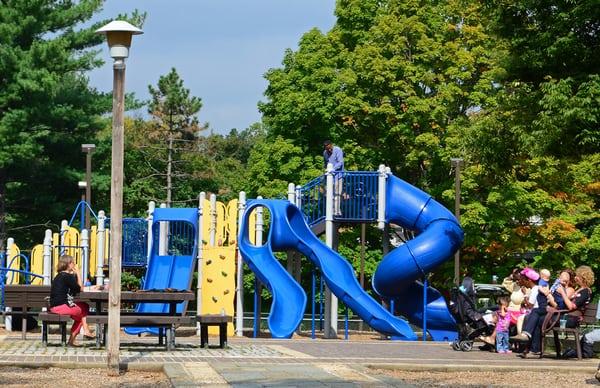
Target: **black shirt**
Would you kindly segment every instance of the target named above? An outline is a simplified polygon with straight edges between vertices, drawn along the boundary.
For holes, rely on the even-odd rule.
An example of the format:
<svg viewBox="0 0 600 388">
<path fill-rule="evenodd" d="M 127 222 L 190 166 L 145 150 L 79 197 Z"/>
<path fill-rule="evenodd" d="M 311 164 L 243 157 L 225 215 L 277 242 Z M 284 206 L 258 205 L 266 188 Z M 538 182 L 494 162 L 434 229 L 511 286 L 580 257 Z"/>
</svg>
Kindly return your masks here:
<svg viewBox="0 0 600 388">
<path fill-rule="evenodd" d="M 79 293 L 81 289 L 77 281 L 77 275 L 65 272 L 59 272 L 53 280 L 51 284 L 50 297 L 50 307 L 53 307 L 65 304 L 68 304 L 67 299 L 67 294 L 73 296 Z"/>
</svg>

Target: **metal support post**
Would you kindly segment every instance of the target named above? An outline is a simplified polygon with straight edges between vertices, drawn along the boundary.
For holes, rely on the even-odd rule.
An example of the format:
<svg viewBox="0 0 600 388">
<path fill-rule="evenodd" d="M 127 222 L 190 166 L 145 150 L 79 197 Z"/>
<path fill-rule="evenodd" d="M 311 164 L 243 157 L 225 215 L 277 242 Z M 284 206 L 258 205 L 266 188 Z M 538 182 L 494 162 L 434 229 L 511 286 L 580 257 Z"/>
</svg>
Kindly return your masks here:
<svg viewBox="0 0 600 388">
<path fill-rule="evenodd" d="M 236 336 L 240 337 L 243 336 L 243 297 L 244 293 L 243 286 L 243 258 L 238 248 L 237 256 L 236 297 Z M 246 195 L 243 191 L 239 193 L 238 210 L 238 229 L 241 235 L 241 223 L 243 218 L 246 205 Z M 237 241 L 241 241 L 241 236 L 238 236 Z"/>
<path fill-rule="evenodd" d="M 330 162 L 327 166 L 326 179 L 326 214 L 325 218 L 326 226 L 325 232 L 326 236 L 326 245 L 333 249 L 335 228 L 334 227 L 333 217 L 334 209 L 334 173 L 333 166 Z M 337 338 L 338 308 L 338 300 L 328 287 L 326 287 L 325 296 L 325 338 Z"/>
<path fill-rule="evenodd" d="M 202 191 L 199 195 L 198 216 L 198 237 L 197 260 L 197 288 L 196 305 L 197 315 L 202 315 L 202 301 L 203 265 L 203 255 L 204 245 L 203 241 L 204 237 L 203 235 L 204 213 L 204 203 L 206 199 L 206 193 Z M 201 334 L 201 329 L 199 321 L 196 325 L 196 333 L 199 337 Z"/>
</svg>

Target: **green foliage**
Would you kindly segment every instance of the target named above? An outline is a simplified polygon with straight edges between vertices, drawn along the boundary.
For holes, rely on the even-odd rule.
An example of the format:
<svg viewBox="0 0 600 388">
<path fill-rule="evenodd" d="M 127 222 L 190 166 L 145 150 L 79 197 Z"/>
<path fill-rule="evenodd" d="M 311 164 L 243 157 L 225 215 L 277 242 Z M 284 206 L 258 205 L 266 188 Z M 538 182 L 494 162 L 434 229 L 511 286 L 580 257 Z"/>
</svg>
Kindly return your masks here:
<svg viewBox="0 0 600 388">
<path fill-rule="evenodd" d="M 598 209 L 600 178 L 597 167 L 599 155 L 598 123 L 600 119 L 598 108 L 600 85 L 598 71 L 598 6 L 592 1 L 567 2 L 548 6 L 535 1 L 488 3 L 494 29 L 505 42 L 508 55 L 503 58 L 506 71 L 498 81 L 498 91 L 495 102 L 471 117 L 469 125 L 459 129 L 458 146 L 465 150 L 469 167 L 464 171 L 462 221 L 467 237 L 463 252 L 465 272 L 472 271 L 488 276 L 494 273 L 506 274 L 512 266 L 528 264 L 555 270 L 587 263 L 598 271 L 597 229 L 600 224 L 600 213 Z"/>
<path fill-rule="evenodd" d="M 132 273 L 128 272 L 122 272 L 121 277 L 121 287 L 123 291 L 135 291 L 139 289 L 141 284 L 141 278 L 139 278 Z"/>
<path fill-rule="evenodd" d="M 293 145 L 292 141 L 277 137 L 271 141 L 260 142 L 251 150 L 248 162 L 248 174 L 250 178 L 248 182 L 248 192 L 251 197 L 261 195 L 266 198 L 275 198 L 286 194 L 289 182 L 305 182 L 321 174 L 322 160 L 304 153 L 300 147 Z"/>
<path fill-rule="evenodd" d="M 446 135 L 451 126 L 465 121 L 470 110 L 487 103 L 493 93 L 492 81 L 497 72 L 493 62 L 492 46 L 501 49 L 483 28 L 477 3 L 450 1 L 441 3 L 388 1 L 340 1 L 337 6 L 338 24 L 326 35 L 314 29 L 303 36 L 297 52 L 287 51 L 283 61 L 283 68 L 270 70 L 266 75 L 269 85 L 265 93 L 269 101 L 259 104 L 272 137 L 281 136 L 292 141 L 310 154 L 319 154 L 323 138 L 331 138 L 343 148 L 351 161 L 348 168 L 367 169 L 383 163 L 391 166 L 394 172 L 436 193 L 438 184 L 447 185 L 449 156 L 445 149 Z"/>
<path fill-rule="evenodd" d="M 44 230 L 65 216 L 65 209 L 74 207 L 79 195 L 75 183 L 81 178 L 82 162 L 80 144 L 89 142 L 100 125 L 99 115 L 110 108 L 110 100 L 88 86 L 88 81 L 81 73 L 100 65 L 94 47 L 102 42 L 102 37 L 92 33 L 101 23 L 75 28 L 75 26 L 88 21 L 101 5 L 100 0 L 87 0 L 71 2 L 11 0 L 0 6 L 0 99 L 0 248 L 4 245 L 7 232 L 23 245 L 29 244 L 32 238 L 41 239 Z"/>
</svg>

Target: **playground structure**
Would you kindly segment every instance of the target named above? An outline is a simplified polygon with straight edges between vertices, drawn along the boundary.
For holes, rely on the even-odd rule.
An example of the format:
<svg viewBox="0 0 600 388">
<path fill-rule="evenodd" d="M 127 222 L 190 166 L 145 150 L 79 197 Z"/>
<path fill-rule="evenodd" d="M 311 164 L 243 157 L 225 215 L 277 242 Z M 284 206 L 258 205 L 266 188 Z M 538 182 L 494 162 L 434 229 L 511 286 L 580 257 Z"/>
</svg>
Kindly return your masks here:
<svg viewBox="0 0 600 388">
<path fill-rule="evenodd" d="M 142 289 L 190 289 L 195 269 L 198 273 L 196 310 L 202 314 L 235 315 L 236 335 L 243 335 L 243 260 L 273 295 L 268 324 L 274 338 L 289 338 L 297 328 L 305 313 L 307 297 L 300 284 L 300 257 L 291 251 L 303 253 L 319 271 L 327 286 L 325 297 L 325 337 L 337 337 L 338 298 L 374 329 L 393 338 L 412 340 L 418 338 L 408 322 L 421 327 L 435 340 L 452 340 L 456 338 L 456 326 L 439 291 L 427 286 L 427 274 L 451 256 L 461 246 L 463 235 L 457 221 L 451 213 L 427 194 L 390 174 L 384 166 L 376 172 L 344 172 L 342 193 L 337 193 L 341 214 L 334 216 L 334 175 L 331 171 L 303 186 L 290 185 L 288 200 L 246 200 L 243 191 L 239 199 L 223 204 L 212 194 L 209 201 L 201 192 L 198 208 L 157 208 L 150 202 L 147 219 L 124 220 L 123 266 L 127 266 L 132 256 L 127 250 L 134 246 L 137 266 L 147 265 Z M 43 274 L 37 283 L 49 284 L 55 261 L 61 253 L 72 254 L 85 277 L 96 267 L 96 283 L 102 285 L 110 232 L 103 212 L 99 212 L 91 232 L 74 230 L 64 220 L 59 233 L 46 232 L 44 243 L 33 248 L 30 260 L 20 253 L 13 241 L 9 243 L 3 268 Z M 389 306 L 389 310 L 369 296 L 357 282 L 352 266 L 334 250 L 338 225 L 374 222 L 383 230 L 389 222 L 418 232 L 418 236 L 386 254 L 374 276 L 373 288 Z M 263 245 L 263 208 L 269 209 L 270 219 L 267 239 Z M 288 252 L 288 269 L 284 269 L 272 254 L 277 251 Z M 167 306 L 139 304 L 136 309 L 142 311 L 163 311 Z M 255 292 L 255 335 L 257 330 L 260 292 Z M 17 271 L 4 280 L 9 283 L 22 282 Z M 127 221 L 138 229 L 128 237 L 136 244 L 128 242 Z M 127 328 L 127 333 L 136 334 L 153 328 Z M 313 332 L 314 337 L 315 293 L 313 284 L 312 298 Z M 181 312 L 188 308 L 183 302 L 177 309 Z M 325 244 L 316 236 L 325 233 Z M 231 323 L 227 331 L 232 335 L 234 327 Z M 397 312 L 409 321 L 396 317 Z"/>
</svg>

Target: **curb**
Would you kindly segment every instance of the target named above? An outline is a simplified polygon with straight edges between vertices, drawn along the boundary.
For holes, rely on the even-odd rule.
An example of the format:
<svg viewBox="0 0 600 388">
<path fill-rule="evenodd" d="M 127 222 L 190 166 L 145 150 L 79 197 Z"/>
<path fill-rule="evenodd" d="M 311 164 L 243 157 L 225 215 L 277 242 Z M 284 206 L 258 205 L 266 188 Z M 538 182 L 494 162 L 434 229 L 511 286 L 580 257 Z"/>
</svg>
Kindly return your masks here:
<svg viewBox="0 0 600 388">
<path fill-rule="evenodd" d="M 595 373 L 599 368 L 594 364 L 584 366 L 568 365 L 570 366 L 542 365 L 537 366 L 531 365 L 520 365 L 517 363 L 514 365 L 480 365 L 450 364 L 438 365 L 426 364 L 404 363 L 395 363 L 391 364 L 364 364 L 365 367 L 371 369 L 397 370 L 412 371 L 428 371 L 451 372 L 464 371 L 462 372 L 506 371 L 523 372 L 521 371 L 544 372 L 558 372 L 563 373 L 578 372 Z"/>
</svg>

